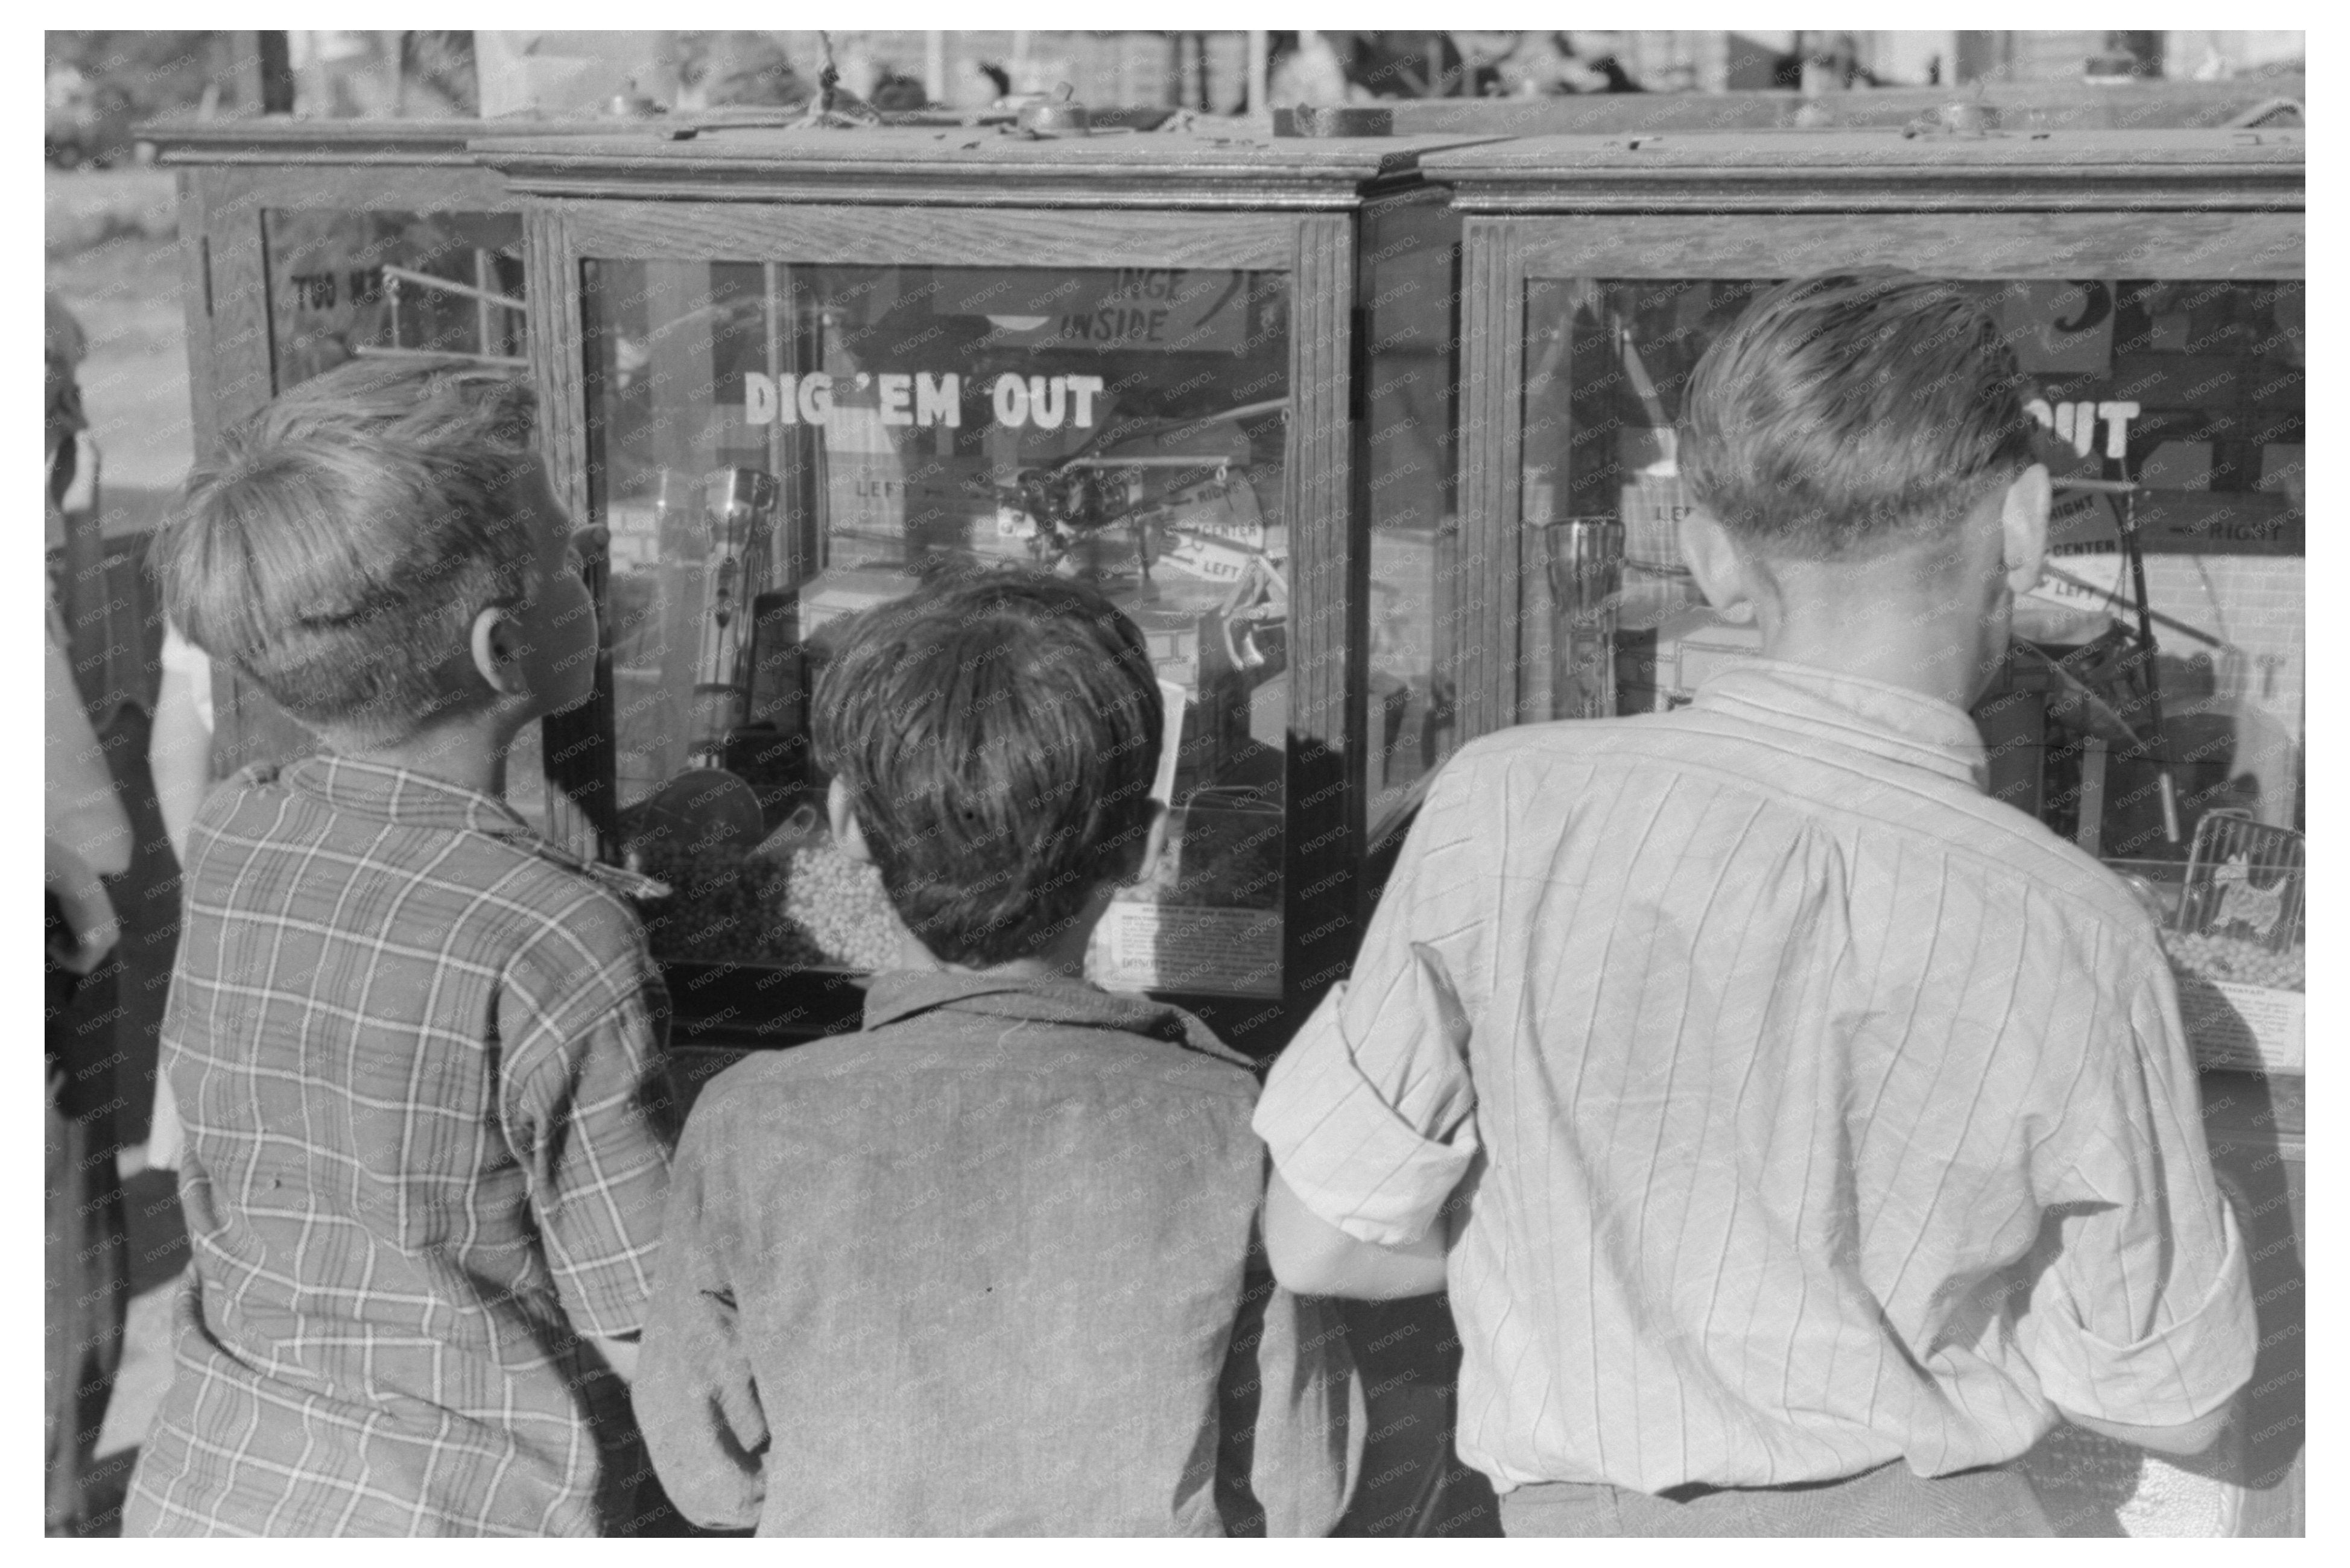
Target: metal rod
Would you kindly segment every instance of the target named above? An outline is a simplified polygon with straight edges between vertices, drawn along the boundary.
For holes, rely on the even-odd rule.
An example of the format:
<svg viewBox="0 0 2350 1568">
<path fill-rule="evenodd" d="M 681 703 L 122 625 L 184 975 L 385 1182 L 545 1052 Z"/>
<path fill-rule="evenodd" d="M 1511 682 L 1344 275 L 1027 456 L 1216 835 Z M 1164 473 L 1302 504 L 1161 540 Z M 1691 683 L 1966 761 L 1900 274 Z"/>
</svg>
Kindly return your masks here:
<svg viewBox="0 0 2350 1568">
<path fill-rule="evenodd" d="M 465 296 L 487 300 L 491 304 L 519 312 L 527 308 L 522 300 L 434 275 L 386 264 L 380 269 L 388 280 L 412 282 L 420 286 Z"/>
<path fill-rule="evenodd" d="M 417 359 L 437 359 L 458 358 L 483 364 L 514 368 L 526 368 L 529 363 L 527 358 L 448 350 L 423 349 L 398 347 L 383 347 L 360 344 L 353 346 L 352 352 L 357 356 Z"/>
<path fill-rule="evenodd" d="M 490 253 L 477 247 L 473 252 L 475 287 L 477 291 L 474 301 L 477 344 L 484 353 L 491 351 L 494 303 L 488 286 L 493 280 Z"/>
<path fill-rule="evenodd" d="M 2167 747 L 2168 740 L 2163 719 L 2157 647 L 2152 628 L 2141 545 L 2136 519 L 2136 489 L 2124 497 L 2122 530 L 2132 578 L 2141 649 L 2144 655 L 2153 744 Z M 2147 749 L 2157 766 L 2158 792 L 2162 807 L 2166 844 L 2177 845 L 2181 839 L 2175 782 L 2167 758 L 2153 753 L 2151 744 Z"/>
<path fill-rule="evenodd" d="M 1081 457 L 1070 459 L 1057 466 L 1066 469 L 1110 470 L 1156 468 L 1177 469 L 1193 468 L 1207 470 L 1234 466 L 1230 458 L 1197 456 L 1139 456 L 1127 458 L 1108 457 Z"/>
<path fill-rule="evenodd" d="M 2240 646 L 2205 631 L 2174 617 L 2149 607 L 2145 612 L 2155 622 L 2216 648 L 2244 651 Z M 2043 576 L 2086 592 L 2108 598 L 2113 597 L 2110 590 L 2052 566 L 2043 564 Z"/>
</svg>

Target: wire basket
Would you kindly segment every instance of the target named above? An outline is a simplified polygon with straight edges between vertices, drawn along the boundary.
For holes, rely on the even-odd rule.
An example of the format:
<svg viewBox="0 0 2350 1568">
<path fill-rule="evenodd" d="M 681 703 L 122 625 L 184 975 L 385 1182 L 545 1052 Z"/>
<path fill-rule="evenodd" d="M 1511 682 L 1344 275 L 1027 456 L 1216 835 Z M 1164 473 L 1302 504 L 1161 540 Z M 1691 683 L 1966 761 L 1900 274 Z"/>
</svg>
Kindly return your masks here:
<svg viewBox="0 0 2350 1568">
<path fill-rule="evenodd" d="M 2262 824 L 2231 811 L 2219 810 L 2203 815 L 2194 836 L 2183 891 L 2171 928 L 2182 935 L 2237 936 L 2260 943 L 2274 953 L 2286 953 L 2303 942 L 2305 835 Z"/>
</svg>

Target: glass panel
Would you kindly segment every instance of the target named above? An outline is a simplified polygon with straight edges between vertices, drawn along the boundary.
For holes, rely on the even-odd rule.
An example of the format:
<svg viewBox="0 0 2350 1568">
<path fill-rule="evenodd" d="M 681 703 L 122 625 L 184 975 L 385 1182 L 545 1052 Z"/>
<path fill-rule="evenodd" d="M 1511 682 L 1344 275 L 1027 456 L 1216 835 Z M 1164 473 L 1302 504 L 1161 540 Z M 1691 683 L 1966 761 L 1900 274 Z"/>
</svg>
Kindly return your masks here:
<svg viewBox="0 0 2350 1568">
<path fill-rule="evenodd" d="M 1417 785 L 1450 754 L 1457 742 L 1452 659 L 1439 629 L 1455 627 L 1459 567 L 1456 457 L 1457 313 L 1454 307 L 1461 219 L 1446 202 L 1391 202 L 1367 214 L 1368 493 L 1370 563 L 1367 825 L 1374 839 L 1417 801 Z"/>
<path fill-rule="evenodd" d="M 667 956 L 864 968 L 887 961 L 894 929 L 874 877 L 850 870 L 824 837 L 821 775 L 806 747 L 807 694 L 845 617 L 903 595 L 942 564 L 1035 565 L 1096 581 L 1140 624 L 1182 727 L 1168 784 L 1174 813 L 1170 853 L 1153 884 L 1120 896 L 1097 934 L 1093 968 L 1103 984 L 1277 994 L 1287 690 L 1287 278 L 1277 273 L 795 265 L 747 262 L 588 261 L 585 272 L 592 511 L 611 531 L 617 772 L 624 850 L 680 889 L 656 940 Z"/>
<path fill-rule="evenodd" d="M 522 365 L 525 362 L 521 218 L 515 213 L 328 210 L 265 211 L 264 221 L 276 387 L 280 392 L 359 354 L 427 351 L 475 355 Z"/>
<path fill-rule="evenodd" d="M 2044 456 L 2058 482 L 2048 579 L 2016 607 L 2017 656 L 1976 714 L 1994 749 L 1994 790 L 2095 851 L 2182 859 L 2202 813 L 2227 805 L 2288 826 L 2299 809 L 2303 693 L 2304 288 L 2303 283 L 2019 279 L 1981 284 L 2035 386 Z M 1569 646 L 1590 629 L 1563 596 L 1592 582 L 1574 553 L 1620 524 L 1620 590 L 1613 597 L 1616 711 L 1660 711 L 1682 704 L 1706 675 L 1756 646 L 1752 628 L 1727 625 L 1704 607 L 1679 561 L 1673 526 L 1686 509 L 1672 434 L 1687 378 L 1704 351 L 1770 280 L 1545 279 L 1528 283 L 1521 541 L 1520 722 L 1585 713 L 1589 660 Z M 2085 680 L 2126 724 L 2100 732 L 2063 692 Z M 2142 542 L 2146 620 L 2123 540 L 2126 526 Z M 2158 651 L 2150 674 L 2133 648 L 2142 623 L 2154 630 Z"/>
</svg>

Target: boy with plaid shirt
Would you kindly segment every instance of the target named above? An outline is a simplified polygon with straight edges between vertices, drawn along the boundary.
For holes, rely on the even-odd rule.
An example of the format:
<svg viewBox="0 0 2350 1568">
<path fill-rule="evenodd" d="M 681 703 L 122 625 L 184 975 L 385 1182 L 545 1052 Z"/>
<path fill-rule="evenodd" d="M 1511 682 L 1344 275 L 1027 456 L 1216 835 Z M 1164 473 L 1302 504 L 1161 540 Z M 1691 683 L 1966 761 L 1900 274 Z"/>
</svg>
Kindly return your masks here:
<svg viewBox="0 0 2350 1568">
<path fill-rule="evenodd" d="M 521 728 L 589 694 L 597 616 L 530 438 L 532 400 L 518 379 L 455 363 L 359 361 L 307 384 L 232 434 L 221 460 L 198 472 L 157 550 L 169 614 L 193 642 L 234 666 L 326 741 L 318 755 L 247 770 L 211 796 L 190 833 L 183 930 L 163 1032 L 163 1055 L 187 1128 L 180 1186 L 194 1258 L 174 1308 L 175 1376 L 140 1458 L 124 1515 L 125 1534 L 591 1534 L 628 1529 L 643 1462 L 624 1386 L 650 1287 L 673 1130 L 656 1067 L 667 1002 L 635 915 L 603 872 L 539 837 L 500 797 L 506 751 Z"/>
</svg>

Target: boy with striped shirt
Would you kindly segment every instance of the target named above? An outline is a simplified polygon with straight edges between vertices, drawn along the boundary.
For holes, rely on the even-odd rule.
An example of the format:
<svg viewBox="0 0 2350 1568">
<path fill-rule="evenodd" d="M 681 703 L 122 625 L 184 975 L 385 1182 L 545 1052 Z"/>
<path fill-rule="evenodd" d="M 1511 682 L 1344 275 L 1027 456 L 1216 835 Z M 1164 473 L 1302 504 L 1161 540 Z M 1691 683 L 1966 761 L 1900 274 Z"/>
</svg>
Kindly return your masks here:
<svg viewBox="0 0 2350 1568">
<path fill-rule="evenodd" d="M 1457 1438 L 1461 1458 L 1492 1479 L 1510 1534 L 2047 1534 L 2029 1485 L 2009 1467 L 2060 1418 L 2171 1453 L 2208 1447 L 2253 1363 L 2255 1330 L 2241 1238 L 2212 1174 L 2174 990 L 2151 920 L 2097 861 L 1984 793 L 1984 752 L 1967 711 L 2005 653 L 2012 598 L 2039 578 L 2052 486 L 2031 453 L 2022 379 L 1991 317 L 1968 290 L 1888 269 L 1799 279 L 1762 296 L 1699 365 L 1680 422 L 1682 472 L 1702 508 L 1682 524 L 1682 556 L 1712 605 L 1761 628 L 1762 656 L 1711 678 L 1681 712 L 1514 729 L 1464 748 L 1432 786 L 1354 969 L 1276 1063 L 1253 1121 L 1274 1159 L 1266 1231 L 1276 1276 L 1295 1290 L 1376 1298 L 1448 1289 L 1464 1345 Z"/>
</svg>

